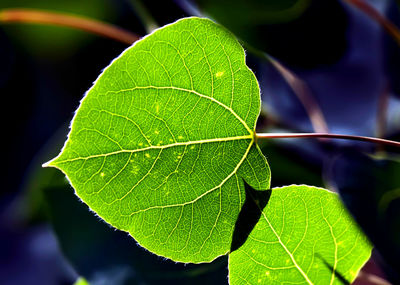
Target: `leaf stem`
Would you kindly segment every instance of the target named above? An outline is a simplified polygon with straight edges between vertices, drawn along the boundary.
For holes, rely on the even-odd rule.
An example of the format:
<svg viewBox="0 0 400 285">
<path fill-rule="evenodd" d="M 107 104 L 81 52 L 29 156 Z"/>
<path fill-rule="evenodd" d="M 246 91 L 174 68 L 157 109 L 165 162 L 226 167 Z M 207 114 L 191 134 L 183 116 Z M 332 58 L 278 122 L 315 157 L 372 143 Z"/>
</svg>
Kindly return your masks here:
<svg viewBox="0 0 400 285">
<path fill-rule="evenodd" d="M 125 44 L 131 44 L 139 39 L 139 36 L 119 27 L 99 21 L 80 16 L 63 13 L 38 10 L 28 9 L 5 9 L 0 11 L 0 23 L 30 23 L 39 24 L 60 26 L 74 28 L 95 34 L 121 42 Z"/>
<path fill-rule="evenodd" d="M 373 143 L 391 146 L 400 147 L 400 142 L 385 139 L 369 137 L 353 135 L 336 134 L 328 133 L 256 133 L 256 140 L 263 139 L 289 138 L 321 138 L 340 139 L 360 141 Z"/>
<path fill-rule="evenodd" d="M 388 19 L 382 15 L 372 6 L 365 1 L 363 0 L 344 0 L 348 3 L 354 6 L 369 16 L 369 17 L 380 25 L 397 43 L 399 46 L 400 44 L 400 31 L 398 27 L 392 22 Z"/>
</svg>

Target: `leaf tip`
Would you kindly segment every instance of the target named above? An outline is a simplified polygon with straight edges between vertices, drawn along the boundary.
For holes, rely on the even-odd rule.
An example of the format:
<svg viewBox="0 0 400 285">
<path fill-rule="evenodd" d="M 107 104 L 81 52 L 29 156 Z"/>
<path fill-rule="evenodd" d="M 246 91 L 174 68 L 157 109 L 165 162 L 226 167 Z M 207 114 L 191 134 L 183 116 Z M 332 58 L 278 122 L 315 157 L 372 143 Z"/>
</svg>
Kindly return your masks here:
<svg viewBox="0 0 400 285">
<path fill-rule="evenodd" d="M 45 168 L 51 167 L 55 167 L 54 161 L 56 160 L 54 159 L 51 160 L 42 164 L 42 167 Z"/>
<path fill-rule="evenodd" d="M 50 162 L 47 162 L 42 164 L 42 168 L 44 168 L 51 167 Z"/>
</svg>

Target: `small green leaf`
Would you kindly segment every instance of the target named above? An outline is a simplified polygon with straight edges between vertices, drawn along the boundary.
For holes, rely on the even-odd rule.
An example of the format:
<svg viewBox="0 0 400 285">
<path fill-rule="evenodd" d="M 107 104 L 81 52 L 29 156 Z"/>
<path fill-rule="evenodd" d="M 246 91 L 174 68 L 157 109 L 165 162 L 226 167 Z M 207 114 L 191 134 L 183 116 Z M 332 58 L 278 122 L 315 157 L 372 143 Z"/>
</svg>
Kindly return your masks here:
<svg viewBox="0 0 400 285">
<path fill-rule="evenodd" d="M 95 212 L 114 227 L 129 232 L 142 246 L 155 253 L 177 261 L 198 263 L 209 261 L 229 252 L 235 223 L 245 199 L 244 180 L 256 190 L 268 190 L 270 182 L 270 172 L 267 162 L 254 141 L 254 129 L 260 110 L 260 97 L 258 84 L 254 75 L 245 64 L 245 55 L 243 49 L 234 37 L 220 26 L 207 19 L 187 18 L 160 29 L 131 46 L 104 71 L 84 98 L 73 120 L 70 134 L 61 154 L 47 165 L 59 168 L 66 174 L 77 194 Z"/>
<path fill-rule="evenodd" d="M 344 284 L 352 282 L 360 269 L 370 257 L 371 247 L 366 239 L 340 202 L 337 195 L 324 189 L 306 186 L 290 186 L 273 189 L 267 205 L 264 209 L 259 221 L 242 247 L 230 254 L 229 258 L 230 284 Z"/>
<path fill-rule="evenodd" d="M 90 284 L 85 278 L 81 277 L 79 277 L 75 282 L 73 285 L 90 285 Z"/>
</svg>

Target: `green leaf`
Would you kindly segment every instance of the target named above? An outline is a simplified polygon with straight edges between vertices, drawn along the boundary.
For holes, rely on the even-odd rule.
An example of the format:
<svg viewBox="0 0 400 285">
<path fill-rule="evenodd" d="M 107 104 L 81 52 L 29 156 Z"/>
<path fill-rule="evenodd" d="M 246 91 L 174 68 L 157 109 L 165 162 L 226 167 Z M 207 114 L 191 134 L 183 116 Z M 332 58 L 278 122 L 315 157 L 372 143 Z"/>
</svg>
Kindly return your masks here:
<svg viewBox="0 0 400 285">
<path fill-rule="evenodd" d="M 295 284 L 341 284 L 353 281 L 361 267 L 370 257 L 371 247 L 366 239 L 340 202 L 337 195 L 324 189 L 306 186 L 288 186 L 286 187 L 272 189 L 270 198 L 257 224 L 242 247 L 230 254 L 229 258 L 230 284 Z"/>
<path fill-rule="evenodd" d="M 210 261 L 229 252 L 235 223 L 245 199 L 244 180 L 256 190 L 268 190 L 270 182 L 270 172 L 267 162 L 254 141 L 255 124 L 260 111 L 260 97 L 258 84 L 254 75 L 246 65 L 244 51 L 233 35 L 208 19 L 188 18 L 162 28 L 134 44 L 107 67 L 84 98 L 73 120 L 70 134 L 61 154 L 47 165 L 59 168 L 66 174 L 79 197 L 103 219 L 117 228 L 128 232 L 144 247 L 154 253 L 177 261 L 198 263 Z"/>
</svg>

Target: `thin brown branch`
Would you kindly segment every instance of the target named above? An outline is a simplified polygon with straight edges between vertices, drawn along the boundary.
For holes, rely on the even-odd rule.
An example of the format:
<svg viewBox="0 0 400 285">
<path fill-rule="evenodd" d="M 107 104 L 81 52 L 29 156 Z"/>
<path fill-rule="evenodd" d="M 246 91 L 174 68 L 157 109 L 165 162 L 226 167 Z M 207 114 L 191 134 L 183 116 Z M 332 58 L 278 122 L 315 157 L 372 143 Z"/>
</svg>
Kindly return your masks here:
<svg viewBox="0 0 400 285">
<path fill-rule="evenodd" d="M 79 16 L 62 13 L 28 9 L 5 9 L 0 11 L 0 23 L 28 23 L 60 26 L 78 29 L 118 41 L 129 45 L 138 40 L 139 36 L 116 26 L 99 21 Z"/>
<path fill-rule="evenodd" d="M 363 271 L 360 271 L 357 277 L 357 280 L 368 284 L 375 285 L 391 285 L 391 283 L 380 277 L 373 274 L 368 273 Z"/>
<path fill-rule="evenodd" d="M 389 101 L 390 90 L 389 85 L 387 82 L 379 95 L 378 100 L 377 120 L 376 121 L 376 136 L 379 137 L 384 137 L 386 133 L 387 129 L 387 117 Z"/>
<path fill-rule="evenodd" d="M 256 139 L 265 139 L 288 138 L 321 138 L 336 139 L 340 139 L 360 141 L 374 143 L 379 144 L 396 147 L 400 147 L 400 142 L 394 141 L 378 138 L 351 135 L 335 134 L 327 133 L 256 133 Z"/>
<path fill-rule="evenodd" d="M 315 132 L 321 132 L 328 133 L 329 131 L 328 126 L 324 117 L 323 113 L 318 104 L 313 97 L 312 93 L 307 84 L 296 75 L 276 60 L 270 57 L 267 58 L 271 63 L 278 71 L 289 85 L 304 107 L 308 115 L 312 125 Z"/>
<path fill-rule="evenodd" d="M 396 41 L 399 46 L 400 44 L 400 29 L 392 22 L 381 14 L 373 7 L 365 1 L 363 0 L 345 0 L 345 1 L 354 6 L 365 13 L 366 14 L 373 20 L 377 22 L 392 38 Z"/>
</svg>

